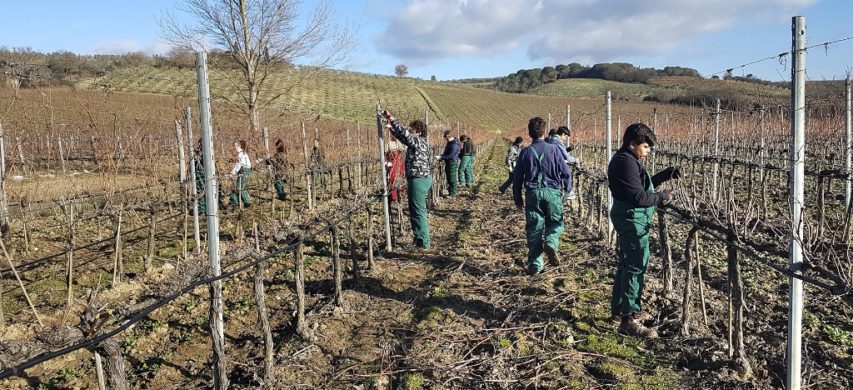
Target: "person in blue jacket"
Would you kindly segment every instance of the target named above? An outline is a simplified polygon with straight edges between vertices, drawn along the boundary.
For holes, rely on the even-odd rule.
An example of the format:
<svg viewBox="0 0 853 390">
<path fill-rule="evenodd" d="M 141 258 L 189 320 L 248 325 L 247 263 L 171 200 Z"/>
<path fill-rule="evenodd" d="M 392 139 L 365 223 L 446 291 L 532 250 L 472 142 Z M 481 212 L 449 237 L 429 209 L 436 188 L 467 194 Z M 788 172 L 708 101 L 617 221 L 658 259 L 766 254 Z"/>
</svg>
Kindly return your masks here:
<svg viewBox="0 0 853 390">
<path fill-rule="evenodd" d="M 564 229 L 563 222 L 563 214 L 562 191 L 570 192 L 572 185 L 571 173 L 558 146 L 545 142 L 547 124 L 541 117 L 535 117 L 528 122 L 528 133 L 532 141 L 531 145 L 520 151 L 513 174 L 513 197 L 517 208 L 525 212 L 526 227 L 525 227 L 528 252 L 527 273 L 533 275 L 543 271 L 543 253 L 548 256 L 549 264 L 558 265 L 559 261 L 557 256 L 561 235 Z M 524 188 L 524 197 L 521 196 Z"/>
<path fill-rule="evenodd" d="M 458 140 L 453 137 L 450 131 L 447 129 L 444 133 L 444 137 L 447 142 L 443 154 L 437 158 L 445 162 L 445 171 L 448 188 L 448 196 L 452 198 L 457 195 L 458 187 L 459 158 L 461 150 L 461 145 Z"/>
</svg>

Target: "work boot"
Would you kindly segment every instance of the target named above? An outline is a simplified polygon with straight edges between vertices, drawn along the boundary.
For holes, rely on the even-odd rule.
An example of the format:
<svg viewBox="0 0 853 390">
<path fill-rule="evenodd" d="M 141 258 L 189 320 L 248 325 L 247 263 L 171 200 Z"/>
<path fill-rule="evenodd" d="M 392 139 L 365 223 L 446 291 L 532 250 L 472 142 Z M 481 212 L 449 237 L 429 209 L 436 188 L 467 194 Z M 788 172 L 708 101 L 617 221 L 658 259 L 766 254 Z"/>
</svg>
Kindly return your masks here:
<svg viewBox="0 0 853 390">
<path fill-rule="evenodd" d="M 618 329 L 620 333 L 632 336 L 654 339 L 658 338 L 658 334 L 655 329 L 647 327 L 638 319 L 631 316 L 627 316 L 622 318 L 621 322 Z"/>
<path fill-rule="evenodd" d="M 654 319 L 652 315 L 644 311 L 640 311 L 631 314 L 632 317 L 638 320 L 642 323 L 648 322 Z M 621 314 L 612 314 L 611 319 L 612 322 L 617 324 L 621 322 L 622 318 Z"/>
<path fill-rule="evenodd" d="M 546 255 L 548 259 L 549 264 L 556 267 L 560 265 L 560 263 L 559 258 L 558 258 L 556 249 L 553 248 L 548 245 L 544 245 L 544 252 Z"/>
</svg>

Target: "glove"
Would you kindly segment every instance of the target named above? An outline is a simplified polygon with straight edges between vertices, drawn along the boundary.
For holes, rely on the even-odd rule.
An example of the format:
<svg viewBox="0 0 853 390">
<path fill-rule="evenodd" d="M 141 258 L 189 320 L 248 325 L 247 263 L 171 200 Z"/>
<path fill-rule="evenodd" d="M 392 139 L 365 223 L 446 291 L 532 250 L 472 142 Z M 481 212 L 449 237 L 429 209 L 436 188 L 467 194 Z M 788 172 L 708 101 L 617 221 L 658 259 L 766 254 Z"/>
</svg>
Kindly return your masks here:
<svg viewBox="0 0 853 390">
<path fill-rule="evenodd" d="M 672 200 L 672 191 L 670 190 L 665 190 L 660 192 L 661 196 L 662 194 L 662 199 L 660 203 L 661 205 L 665 205 L 669 204 Z"/>
<path fill-rule="evenodd" d="M 567 146 L 566 149 L 567 152 L 572 152 L 574 148 L 573 146 Z"/>
<path fill-rule="evenodd" d="M 389 121 L 393 120 L 393 116 L 390 111 L 386 110 L 383 110 L 381 114 L 383 117 Z"/>
<path fill-rule="evenodd" d="M 680 168 L 676 167 L 669 167 L 656 174 L 652 177 L 652 181 L 655 187 L 656 187 L 663 183 L 672 179 L 677 179 L 681 178 Z"/>
</svg>

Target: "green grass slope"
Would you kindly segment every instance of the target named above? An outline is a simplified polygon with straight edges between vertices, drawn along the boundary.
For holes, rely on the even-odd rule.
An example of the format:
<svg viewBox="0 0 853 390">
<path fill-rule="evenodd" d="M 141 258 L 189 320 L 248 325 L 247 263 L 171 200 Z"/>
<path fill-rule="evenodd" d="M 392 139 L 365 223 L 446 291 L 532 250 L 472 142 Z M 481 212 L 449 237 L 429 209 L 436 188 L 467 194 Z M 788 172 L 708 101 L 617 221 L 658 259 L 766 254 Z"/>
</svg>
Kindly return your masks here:
<svg viewBox="0 0 853 390">
<path fill-rule="evenodd" d="M 420 118 L 429 110 L 432 123 L 481 127 L 496 132 L 523 127 L 530 117 L 552 114 L 555 126 L 564 122 L 566 105 L 572 105 L 573 118 L 603 115 L 602 90 L 624 84 L 624 93 L 639 97 L 643 91 L 633 84 L 616 83 L 596 85 L 596 80 L 571 80 L 575 93 L 552 92 L 556 96 L 505 93 L 475 87 L 467 84 L 430 82 L 416 79 L 337 71 L 310 71 L 303 69 L 288 69 L 272 74 L 268 80 L 262 97 L 268 98 L 280 94 L 264 115 L 291 112 L 316 114 L 324 117 L 364 123 L 375 121 L 374 107 L 379 100 L 404 120 Z M 115 70 L 98 80 L 98 84 L 119 91 L 153 93 L 192 98 L 196 95 L 195 70 L 141 66 Z M 239 103 L 241 99 L 233 81 L 235 72 L 211 69 L 209 77 L 213 97 Z M 651 112 L 656 104 L 639 102 L 640 98 L 623 99 L 618 110 L 632 116 Z"/>
</svg>

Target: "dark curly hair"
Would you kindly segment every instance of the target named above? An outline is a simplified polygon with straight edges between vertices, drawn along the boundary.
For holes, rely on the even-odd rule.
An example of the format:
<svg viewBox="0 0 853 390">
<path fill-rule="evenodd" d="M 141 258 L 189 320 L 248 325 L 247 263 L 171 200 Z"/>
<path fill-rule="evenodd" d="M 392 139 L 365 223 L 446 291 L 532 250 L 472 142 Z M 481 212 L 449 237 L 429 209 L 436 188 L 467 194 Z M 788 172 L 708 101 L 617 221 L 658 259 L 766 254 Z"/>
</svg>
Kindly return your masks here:
<svg viewBox="0 0 853 390">
<path fill-rule="evenodd" d="M 426 136 L 427 132 L 427 127 L 426 125 L 423 121 L 419 120 L 415 120 L 410 123 L 410 129 L 415 133 L 421 136 Z"/>
<path fill-rule="evenodd" d="M 546 131 L 547 125 L 546 121 L 540 117 L 535 117 L 529 120 L 528 127 L 528 132 L 529 136 L 533 139 L 539 139 L 543 137 Z"/>
<path fill-rule="evenodd" d="M 653 131 L 646 125 L 642 123 L 634 123 L 627 127 L 623 136 L 623 145 L 647 143 L 652 148 L 656 142 L 656 137 Z"/>
</svg>

